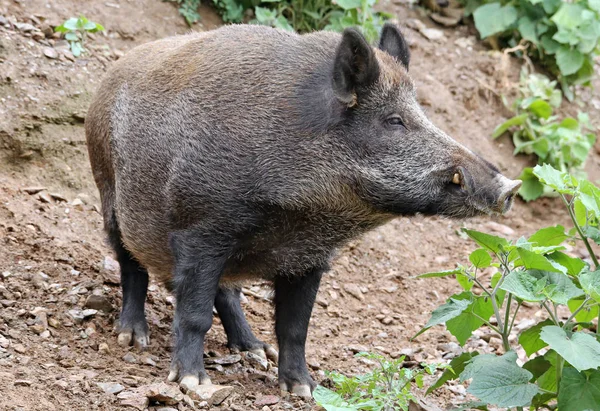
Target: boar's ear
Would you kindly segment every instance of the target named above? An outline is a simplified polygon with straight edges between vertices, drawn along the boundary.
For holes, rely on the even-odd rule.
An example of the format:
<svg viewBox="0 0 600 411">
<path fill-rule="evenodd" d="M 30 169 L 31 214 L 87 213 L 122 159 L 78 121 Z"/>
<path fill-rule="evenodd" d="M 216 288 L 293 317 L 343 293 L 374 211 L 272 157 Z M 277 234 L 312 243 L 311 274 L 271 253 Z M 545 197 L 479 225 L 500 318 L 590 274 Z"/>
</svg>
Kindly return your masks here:
<svg viewBox="0 0 600 411">
<path fill-rule="evenodd" d="M 340 101 L 350 106 L 356 104 L 357 94 L 357 90 L 371 85 L 379 78 L 379 66 L 373 50 L 361 33 L 351 28 L 344 30 L 341 42 L 337 49 L 333 71 L 333 89 L 336 96 Z"/>
<path fill-rule="evenodd" d="M 408 70 L 410 58 L 410 52 L 409 47 L 401 32 L 396 25 L 390 23 L 386 23 L 383 27 L 378 48 L 394 57 Z"/>
</svg>

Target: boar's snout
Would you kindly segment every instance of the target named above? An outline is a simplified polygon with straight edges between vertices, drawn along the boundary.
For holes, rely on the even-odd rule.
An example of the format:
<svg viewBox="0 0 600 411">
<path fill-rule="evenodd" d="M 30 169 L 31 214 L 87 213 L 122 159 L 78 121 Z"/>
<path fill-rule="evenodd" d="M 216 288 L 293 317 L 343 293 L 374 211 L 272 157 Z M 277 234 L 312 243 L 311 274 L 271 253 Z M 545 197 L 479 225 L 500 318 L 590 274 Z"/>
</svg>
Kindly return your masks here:
<svg viewBox="0 0 600 411">
<path fill-rule="evenodd" d="M 522 184 L 522 180 L 511 180 L 501 175 L 499 175 L 503 181 L 503 183 L 499 198 L 496 204 L 496 211 L 503 214 L 509 211 L 513 203 L 514 198 Z"/>
</svg>

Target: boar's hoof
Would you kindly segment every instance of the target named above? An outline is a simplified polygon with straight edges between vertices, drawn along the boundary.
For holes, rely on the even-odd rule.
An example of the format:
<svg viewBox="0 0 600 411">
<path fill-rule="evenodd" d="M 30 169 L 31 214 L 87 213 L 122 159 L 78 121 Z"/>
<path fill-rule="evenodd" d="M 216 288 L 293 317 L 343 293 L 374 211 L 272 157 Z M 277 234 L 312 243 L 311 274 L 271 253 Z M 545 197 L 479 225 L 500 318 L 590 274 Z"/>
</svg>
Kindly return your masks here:
<svg viewBox="0 0 600 411">
<path fill-rule="evenodd" d="M 307 384 L 301 384 L 297 383 L 292 385 L 291 390 L 290 390 L 288 385 L 284 382 L 280 382 L 280 388 L 282 392 L 282 396 L 289 392 L 290 393 L 301 397 L 308 398 L 312 397 L 311 391 L 311 385 Z"/>
<path fill-rule="evenodd" d="M 147 333 L 139 332 L 135 332 L 131 330 L 124 330 L 119 333 L 118 338 L 118 345 L 125 347 L 132 345 L 139 350 L 144 350 L 150 343 L 149 335 Z"/>
</svg>

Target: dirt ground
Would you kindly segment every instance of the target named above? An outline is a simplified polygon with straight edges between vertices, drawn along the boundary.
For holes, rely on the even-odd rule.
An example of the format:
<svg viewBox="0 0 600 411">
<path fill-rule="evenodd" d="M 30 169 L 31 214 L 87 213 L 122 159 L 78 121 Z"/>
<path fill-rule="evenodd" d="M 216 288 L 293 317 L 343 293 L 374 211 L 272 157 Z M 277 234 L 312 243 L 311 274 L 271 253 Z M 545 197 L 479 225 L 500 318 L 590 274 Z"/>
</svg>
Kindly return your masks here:
<svg viewBox="0 0 600 411">
<path fill-rule="evenodd" d="M 0 0 L 0 394 L 0 410 L 109 410 L 133 407 L 140 409 L 191 409 L 207 405 L 184 398 L 148 402 L 141 390 L 165 380 L 170 356 L 173 297 L 159 284 L 151 284 L 147 306 L 152 345 L 144 354 L 117 346 L 114 329 L 121 298 L 118 282 L 118 268 L 104 242 L 98 197 L 88 163 L 83 124 L 90 99 L 109 64 L 140 43 L 189 31 L 173 4 L 152 0 L 79 1 L 75 0 Z M 457 234 L 462 226 L 499 233 L 516 238 L 548 225 L 569 223 L 558 201 L 543 199 L 529 205 L 518 200 L 509 216 L 494 219 L 478 218 L 461 221 L 438 218 L 400 218 L 368 234 L 344 248 L 323 281 L 311 323 L 307 348 L 308 362 L 317 381 L 323 380 L 325 369 L 351 373 L 365 372 L 371 365 L 354 357 L 354 352 L 365 349 L 395 356 L 404 351 L 413 361 L 444 362 L 461 350 L 441 327 L 434 328 L 413 342 L 408 340 L 427 322 L 429 313 L 458 288 L 451 279 L 413 279 L 419 273 L 453 267 L 456 262 L 464 262 L 474 245 Z M 381 7 L 397 15 L 412 48 L 411 72 L 418 87 L 419 99 L 437 126 L 499 166 L 505 174 L 513 178 L 533 159 L 513 156 L 509 139 L 490 140 L 491 130 L 508 115 L 499 96 L 512 94 L 521 63 L 489 50 L 474 37 L 474 29 L 466 26 L 450 29 L 439 28 L 422 12 L 388 2 Z M 235 392 L 213 409 L 252 410 L 314 409 L 316 405 L 293 398 L 280 398 L 274 369 L 264 370 L 249 361 L 235 357 L 230 365 L 213 365 L 209 373 L 214 383 L 233 386 Z M 54 38 L 49 28 L 80 14 L 107 27 L 106 33 L 93 35 L 87 43 L 89 53 L 74 60 L 64 41 Z M 249 321 L 259 338 L 274 344 L 270 294 L 266 284 L 256 284 L 248 288 L 244 305 Z M 465 401 L 464 387 L 448 386 L 426 400 L 445 409 Z M 216 317 L 205 348 L 210 356 L 219 358 L 227 354 L 225 335 Z M 579 94 L 592 119 L 598 118 L 600 94 L 586 89 Z M 441 40 L 430 40 L 418 33 L 416 19 L 443 32 Z M 219 18 L 208 8 L 202 8 L 203 23 L 194 27 L 195 31 L 218 26 Z M 593 180 L 600 178 L 600 157 L 595 150 L 587 165 Z M 477 337 L 465 349 L 498 350 L 500 346 Z M 565 112 L 576 113 L 577 105 L 565 107 Z M 540 315 L 532 307 L 523 316 Z M 573 249 L 572 253 L 585 256 L 585 250 Z"/>
</svg>

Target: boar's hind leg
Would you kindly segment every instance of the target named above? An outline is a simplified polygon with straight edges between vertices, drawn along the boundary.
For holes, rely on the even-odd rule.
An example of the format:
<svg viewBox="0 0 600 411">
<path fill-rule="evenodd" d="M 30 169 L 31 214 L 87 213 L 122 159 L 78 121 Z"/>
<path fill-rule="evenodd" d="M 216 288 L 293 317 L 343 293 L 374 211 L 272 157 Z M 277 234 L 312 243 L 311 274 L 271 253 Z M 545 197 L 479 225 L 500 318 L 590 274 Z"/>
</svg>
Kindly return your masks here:
<svg viewBox="0 0 600 411">
<path fill-rule="evenodd" d="M 304 397 L 310 397 L 312 391 L 316 385 L 309 374 L 306 364 L 305 355 L 305 345 L 310 317 L 317 293 L 322 275 L 328 267 L 316 267 L 301 276 L 278 276 L 275 281 L 275 301 L 276 333 L 280 350 L 279 363 L 279 383 L 282 391 L 288 391 Z"/>
<path fill-rule="evenodd" d="M 252 352 L 266 359 L 267 358 L 277 362 L 278 355 L 276 350 L 267 344 L 257 339 L 252 332 L 243 312 L 240 302 L 240 289 L 220 287 L 214 303 L 227 335 L 228 341 L 227 345 L 233 352 L 246 351 Z"/>
<path fill-rule="evenodd" d="M 187 390 L 193 390 L 200 384 L 210 384 L 211 382 L 204 368 L 203 355 L 204 339 L 212 324 L 212 312 L 219 285 L 219 281 L 223 271 L 226 260 L 223 250 L 223 246 L 216 244 L 207 244 L 205 240 L 206 235 L 196 234 L 192 230 L 185 232 L 179 232 L 170 235 L 170 247 L 174 257 L 174 290 L 176 297 L 176 309 L 174 319 L 174 333 L 175 345 L 173 353 L 170 372 L 168 377 L 168 381 L 179 381 L 181 387 Z"/>
<path fill-rule="evenodd" d="M 118 343 L 123 346 L 128 346 L 132 344 L 139 349 L 145 348 L 149 343 L 149 337 L 148 328 L 145 316 L 144 306 L 147 294 L 148 280 L 148 271 L 138 263 L 128 250 L 125 249 L 122 243 L 120 232 L 118 226 L 113 229 L 109 230 L 109 240 L 116 254 L 121 270 L 121 284 L 123 297 L 121 314 L 119 321 L 119 330 Z"/>
</svg>

